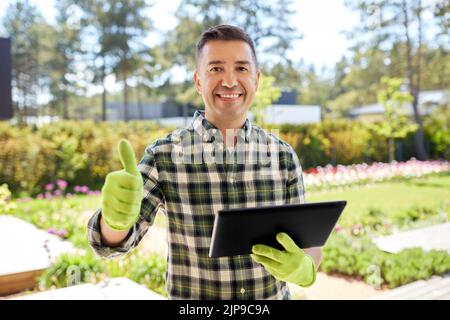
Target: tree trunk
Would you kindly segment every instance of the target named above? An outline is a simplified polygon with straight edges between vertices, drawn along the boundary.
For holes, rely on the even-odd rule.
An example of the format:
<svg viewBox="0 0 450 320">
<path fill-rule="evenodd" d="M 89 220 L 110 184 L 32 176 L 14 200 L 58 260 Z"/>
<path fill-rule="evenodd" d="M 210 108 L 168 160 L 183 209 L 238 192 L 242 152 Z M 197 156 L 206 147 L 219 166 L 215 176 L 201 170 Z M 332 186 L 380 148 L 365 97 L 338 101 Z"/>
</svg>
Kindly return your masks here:
<svg viewBox="0 0 450 320">
<path fill-rule="evenodd" d="M 128 72 L 127 67 L 127 61 L 125 57 L 124 63 L 123 74 L 124 80 L 123 78 L 124 84 L 124 120 L 126 121 L 130 120 L 128 118 L 128 94 L 127 75 Z"/>
<path fill-rule="evenodd" d="M 63 119 L 67 120 L 69 118 L 68 115 L 68 104 L 67 91 L 65 90 L 63 90 Z"/>
<path fill-rule="evenodd" d="M 137 91 L 137 100 L 139 115 L 139 119 L 142 120 L 144 119 L 143 112 L 143 108 L 141 96 L 140 91 L 140 84 L 138 80 L 138 84 L 136 89 Z"/>
<path fill-rule="evenodd" d="M 105 77 L 106 77 L 105 72 L 105 58 L 103 55 L 102 77 L 101 81 L 103 90 L 102 91 L 102 96 L 101 100 L 102 108 L 102 121 L 106 121 L 106 100 L 107 96 L 106 96 Z"/>
<path fill-rule="evenodd" d="M 390 164 L 394 159 L 395 161 L 395 142 L 393 138 L 389 138 L 388 140 L 389 146 L 389 158 L 388 160 Z"/>
<path fill-rule="evenodd" d="M 412 55 L 412 48 L 411 39 L 409 33 L 409 29 L 410 25 L 407 5 L 405 0 L 402 1 L 403 22 L 405 34 L 406 42 L 406 59 L 407 63 L 406 72 L 409 84 L 409 91 L 412 97 L 413 97 L 412 106 L 414 114 L 414 119 L 418 126 L 419 127 L 415 134 L 415 148 L 416 154 L 418 159 L 423 160 L 427 159 L 428 157 L 425 150 L 424 143 L 424 139 L 423 124 L 420 116 L 419 105 L 418 97 L 420 88 L 420 84 L 417 84 L 414 78 L 414 71 L 418 72 L 420 68 L 420 63 L 416 66 L 417 70 L 414 70 Z M 419 34 L 419 39 L 421 38 L 421 34 Z M 420 16 L 420 10 L 418 14 Z M 419 30 L 421 31 L 421 26 Z M 421 44 L 421 41 L 418 42 Z"/>
<path fill-rule="evenodd" d="M 104 81 L 106 81 L 103 78 L 102 83 L 103 88 L 102 95 L 102 121 L 106 121 L 106 90 Z"/>
</svg>

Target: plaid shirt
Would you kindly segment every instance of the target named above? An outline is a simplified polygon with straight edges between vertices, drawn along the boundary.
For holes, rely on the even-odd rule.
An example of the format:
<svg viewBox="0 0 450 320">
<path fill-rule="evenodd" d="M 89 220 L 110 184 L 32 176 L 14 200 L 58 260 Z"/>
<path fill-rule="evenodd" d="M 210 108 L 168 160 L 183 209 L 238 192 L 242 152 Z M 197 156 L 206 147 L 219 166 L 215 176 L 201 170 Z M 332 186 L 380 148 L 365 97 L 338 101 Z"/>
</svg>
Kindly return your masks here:
<svg viewBox="0 0 450 320">
<path fill-rule="evenodd" d="M 136 247 L 154 221 L 157 211 L 161 209 L 168 217 L 168 260 L 166 276 L 166 286 L 170 299 L 291 299 L 287 284 L 276 279 L 248 255 L 214 258 L 208 257 L 213 225 L 216 212 L 221 209 L 255 207 L 270 205 L 278 205 L 304 202 L 304 191 L 302 171 L 297 155 L 290 145 L 247 121 L 238 134 L 235 148 L 231 150 L 225 147 L 219 130 L 206 120 L 203 111 L 196 111 L 191 126 L 176 130 L 164 138 L 158 140 L 147 147 L 138 167 L 143 177 L 144 191 L 141 207 L 140 217 L 125 239 L 119 246 L 112 248 L 102 245 L 99 229 L 101 209 L 97 210 L 88 223 L 88 239 L 93 249 L 98 255 L 110 258 L 124 254 Z"/>
</svg>

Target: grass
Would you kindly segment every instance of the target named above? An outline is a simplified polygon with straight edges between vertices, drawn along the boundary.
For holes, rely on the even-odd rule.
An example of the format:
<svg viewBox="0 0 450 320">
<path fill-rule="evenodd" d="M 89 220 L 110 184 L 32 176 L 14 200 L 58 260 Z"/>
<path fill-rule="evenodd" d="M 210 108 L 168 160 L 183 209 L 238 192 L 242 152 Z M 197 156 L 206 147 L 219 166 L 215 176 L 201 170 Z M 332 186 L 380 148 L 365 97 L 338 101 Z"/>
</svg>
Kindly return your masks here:
<svg viewBox="0 0 450 320">
<path fill-rule="evenodd" d="M 450 206 L 450 173 L 437 175 L 419 178 L 415 178 L 402 181 L 388 182 L 373 184 L 363 187 L 351 187 L 340 190 L 331 190 L 319 192 L 311 192 L 306 194 L 306 201 L 311 202 L 338 200 L 347 200 L 347 206 L 339 222 L 344 227 L 359 223 L 363 220 L 364 216 L 368 215 L 371 210 L 376 210 L 380 212 L 385 216 L 393 218 L 412 208 L 427 208 L 436 209 L 449 212 Z"/>
</svg>

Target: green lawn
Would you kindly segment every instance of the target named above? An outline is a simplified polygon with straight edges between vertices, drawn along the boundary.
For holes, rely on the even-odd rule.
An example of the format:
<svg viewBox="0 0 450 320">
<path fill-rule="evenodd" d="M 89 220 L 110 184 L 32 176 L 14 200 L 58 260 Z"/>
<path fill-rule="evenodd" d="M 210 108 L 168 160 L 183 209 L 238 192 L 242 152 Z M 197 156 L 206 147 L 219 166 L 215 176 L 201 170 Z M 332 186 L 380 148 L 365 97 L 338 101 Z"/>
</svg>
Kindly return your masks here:
<svg viewBox="0 0 450 320">
<path fill-rule="evenodd" d="M 386 217 L 393 217 L 413 208 L 420 208 L 437 209 L 448 212 L 450 208 L 450 174 L 446 173 L 438 176 L 431 176 L 420 178 L 416 178 L 403 181 L 389 182 L 373 184 L 366 187 L 349 187 L 343 190 L 315 192 L 306 193 L 306 198 L 307 202 L 338 200 L 347 200 L 347 206 L 340 220 L 340 224 L 344 226 L 349 226 L 361 222 L 362 218 L 372 209 L 379 209 Z"/>
</svg>

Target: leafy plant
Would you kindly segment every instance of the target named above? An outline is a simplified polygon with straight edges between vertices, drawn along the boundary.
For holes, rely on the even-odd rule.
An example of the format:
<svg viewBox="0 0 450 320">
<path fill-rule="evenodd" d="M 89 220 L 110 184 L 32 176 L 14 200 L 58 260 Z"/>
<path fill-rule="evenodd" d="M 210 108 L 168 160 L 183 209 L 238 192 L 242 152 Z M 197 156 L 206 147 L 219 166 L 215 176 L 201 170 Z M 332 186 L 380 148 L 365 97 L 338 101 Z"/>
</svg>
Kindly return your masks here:
<svg viewBox="0 0 450 320">
<path fill-rule="evenodd" d="M 82 283 L 97 282 L 101 279 L 104 279 L 106 276 L 104 267 L 92 253 L 87 252 L 83 254 L 63 254 L 39 277 L 39 289 L 44 290 L 60 288 Z"/>
<path fill-rule="evenodd" d="M 60 288 L 83 283 L 97 283 L 113 277 L 126 277 L 136 282 L 144 285 L 148 288 L 164 296 L 168 296 L 165 287 L 165 280 L 166 264 L 163 258 L 154 255 L 146 256 L 142 256 L 135 254 L 128 255 L 119 259 L 107 260 L 95 256 L 91 250 L 74 254 L 63 254 L 39 277 L 39 289 L 44 290 Z"/>
<path fill-rule="evenodd" d="M 9 189 L 7 184 L 4 184 L 0 185 L 0 213 L 8 213 L 12 211 L 12 210 L 16 208 L 16 206 L 14 202 L 10 201 L 11 197 L 11 193 Z"/>
<path fill-rule="evenodd" d="M 356 277 L 362 279 L 368 283 L 373 285 L 380 286 L 386 285 L 392 288 L 422 279 L 427 279 L 434 275 L 440 275 L 450 271 L 450 256 L 446 251 L 434 250 L 426 252 L 419 248 L 407 249 L 403 250 L 397 254 L 393 254 L 381 251 L 368 237 L 364 236 L 356 238 L 344 232 L 333 233 L 324 249 L 324 256 L 320 269 L 327 273 L 339 273 Z"/>
<path fill-rule="evenodd" d="M 396 139 L 405 138 L 409 133 L 417 130 L 418 126 L 410 121 L 405 109 L 404 110 L 405 103 L 412 101 L 412 96 L 407 92 L 401 91 L 403 80 L 399 78 L 393 78 L 383 77 L 381 80 L 381 85 L 385 87 L 378 93 L 378 100 L 383 106 L 385 110 L 383 121 L 371 125 L 371 128 L 379 135 L 387 138 L 389 143 L 389 162 L 394 161 L 395 147 L 394 140 Z"/>
</svg>

